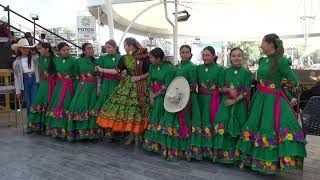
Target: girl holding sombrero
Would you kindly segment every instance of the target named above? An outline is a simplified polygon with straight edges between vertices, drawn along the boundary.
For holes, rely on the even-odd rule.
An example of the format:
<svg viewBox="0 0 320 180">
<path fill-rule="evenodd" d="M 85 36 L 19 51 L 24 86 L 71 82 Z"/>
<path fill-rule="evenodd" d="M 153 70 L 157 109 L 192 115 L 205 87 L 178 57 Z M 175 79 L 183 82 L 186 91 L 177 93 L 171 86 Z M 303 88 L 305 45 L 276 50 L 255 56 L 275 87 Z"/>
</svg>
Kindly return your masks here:
<svg viewBox="0 0 320 180">
<path fill-rule="evenodd" d="M 147 150 L 159 153 L 161 153 L 164 151 L 162 147 L 166 146 L 168 136 L 170 139 L 170 135 L 172 135 L 172 129 L 169 129 L 169 133 L 165 128 L 168 124 L 168 120 L 163 117 L 165 112 L 164 105 L 164 99 L 167 88 L 171 82 L 174 76 L 174 69 L 172 65 L 164 60 L 164 51 L 160 48 L 155 48 L 149 52 L 150 61 L 153 62 L 149 69 L 148 84 L 150 103 L 152 107 L 150 115 L 150 122 L 147 130 L 144 137 L 143 147 Z"/>
<path fill-rule="evenodd" d="M 163 118 L 165 123 L 161 124 L 156 128 L 162 133 L 167 135 L 165 143 L 161 147 L 162 156 L 166 159 L 171 160 L 176 160 L 182 158 L 189 160 L 193 158 L 200 159 L 202 158 L 201 141 L 201 136 L 199 141 L 196 141 L 193 130 L 194 124 L 201 125 L 200 113 L 197 96 L 197 79 L 196 66 L 191 61 L 192 54 L 191 51 L 191 47 L 187 45 L 180 46 L 180 52 L 181 62 L 176 67 L 175 73 L 173 82 L 169 86 L 165 97 L 164 106 L 166 110 Z"/>
</svg>

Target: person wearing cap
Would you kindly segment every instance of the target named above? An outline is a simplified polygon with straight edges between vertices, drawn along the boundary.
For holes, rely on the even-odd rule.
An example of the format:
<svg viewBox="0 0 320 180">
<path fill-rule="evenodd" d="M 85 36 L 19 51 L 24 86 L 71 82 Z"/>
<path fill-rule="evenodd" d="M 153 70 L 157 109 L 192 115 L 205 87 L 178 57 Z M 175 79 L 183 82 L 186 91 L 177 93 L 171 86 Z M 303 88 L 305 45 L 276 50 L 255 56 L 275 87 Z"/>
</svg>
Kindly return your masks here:
<svg viewBox="0 0 320 180">
<path fill-rule="evenodd" d="M 27 113 L 29 116 L 32 101 L 35 99 L 37 92 L 39 80 L 39 78 L 38 57 L 33 55 L 31 49 L 35 47 L 30 45 L 27 39 L 23 38 L 21 38 L 18 42 L 18 43 L 12 45 L 11 47 L 17 54 L 17 55 L 16 59 L 13 64 L 14 78 L 14 83 L 16 90 L 16 96 L 18 100 L 22 100 L 26 103 Z"/>
</svg>

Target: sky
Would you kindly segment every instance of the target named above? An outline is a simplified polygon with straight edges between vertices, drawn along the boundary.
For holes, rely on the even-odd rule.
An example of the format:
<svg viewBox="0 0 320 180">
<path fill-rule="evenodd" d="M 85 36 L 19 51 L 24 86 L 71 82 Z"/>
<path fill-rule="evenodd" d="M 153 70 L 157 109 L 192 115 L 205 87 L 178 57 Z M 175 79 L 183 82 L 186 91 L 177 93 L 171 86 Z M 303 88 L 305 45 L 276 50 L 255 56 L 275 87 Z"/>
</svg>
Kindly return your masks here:
<svg viewBox="0 0 320 180">
<path fill-rule="evenodd" d="M 72 26 L 76 26 L 76 19 L 78 15 L 89 15 L 86 8 L 86 0 L 0 0 L 1 5 L 9 5 L 11 9 L 26 17 L 30 17 L 30 13 L 39 14 L 39 19 L 38 23 L 46 27 Z M 13 20 L 20 22 L 20 18 L 13 16 Z M 1 11 L 1 16 L 5 15 L 5 12 Z"/>
<path fill-rule="evenodd" d="M 47 28 L 58 27 L 76 27 L 77 21 L 77 16 L 83 16 L 90 15 L 87 8 L 86 0 L 0 0 L 0 4 L 5 5 L 9 5 L 11 9 L 29 18 L 31 13 L 38 14 L 40 19 L 37 23 Z M 100 43 L 100 44 L 104 44 L 109 38 L 108 26 L 100 27 L 97 26 L 97 37 Z M 33 31 L 33 27 L 31 23 L 27 23 L 16 15 L 12 15 L 13 25 L 17 23 L 23 25 L 32 32 Z M 118 43 L 122 35 L 122 32 L 115 30 L 115 39 Z M 317 20 L 318 23 L 314 23 L 312 29 L 320 29 L 319 17 Z M 0 9 L 0 17 L 5 16 L 6 12 L 5 13 L 1 7 Z M 318 11 L 320 7 L 320 3 L 319 2 L 315 5 Z M 140 36 L 132 36 L 139 40 L 144 38 Z M 133 13 L 137 13 L 137 9 L 132 8 Z M 126 13 L 123 15 L 128 15 L 127 9 L 125 9 Z M 220 29 L 225 30 L 225 26 L 224 28 L 217 28 Z M 320 0 L 312 0 L 316 2 Z M 192 19 L 195 15 L 190 17 Z M 316 41 L 319 43 L 318 38 Z M 149 12 L 153 14 L 153 11 Z M 142 20 L 146 19 L 140 18 Z M 234 0 L 227 0 L 232 1 Z"/>
<path fill-rule="evenodd" d="M 77 16 L 90 16 L 86 6 L 86 0 L 0 0 L 0 4 L 5 5 L 3 6 L 9 5 L 12 10 L 26 17 L 31 19 L 29 14 L 38 14 L 39 18 L 40 19 L 36 22 L 40 25 L 46 28 L 61 27 L 76 27 L 77 23 Z M 104 26 L 105 27 L 97 27 L 97 35 L 99 40 L 102 45 L 109 39 L 109 32 L 108 27 Z M 12 21 L 14 22 L 13 25 L 19 24 L 23 26 L 24 31 L 26 31 L 25 28 L 32 32 L 33 30 L 33 25 L 30 23 L 26 23 L 26 21 L 15 15 L 11 15 Z M 115 40 L 117 41 L 121 39 L 122 33 L 116 29 L 115 34 Z M 0 12 L 0 17 L 8 15 L 3 9 Z M 142 39 L 139 36 L 135 38 Z"/>
</svg>

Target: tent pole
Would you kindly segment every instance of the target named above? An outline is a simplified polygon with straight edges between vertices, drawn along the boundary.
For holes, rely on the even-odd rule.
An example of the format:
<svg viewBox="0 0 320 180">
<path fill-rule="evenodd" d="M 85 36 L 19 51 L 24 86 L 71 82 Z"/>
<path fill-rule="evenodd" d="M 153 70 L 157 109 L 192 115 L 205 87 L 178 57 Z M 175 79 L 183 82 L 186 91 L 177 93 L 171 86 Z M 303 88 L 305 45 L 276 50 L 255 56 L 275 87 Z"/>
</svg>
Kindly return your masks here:
<svg viewBox="0 0 320 180">
<path fill-rule="evenodd" d="M 106 0 L 107 2 L 107 11 L 108 23 L 109 33 L 109 37 L 110 39 L 114 39 L 114 27 L 113 16 L 112 1 L 113 0 Z"/>
<path fill-rule="evenodd" d="M 177 64 L 178 60 L 178 0 L 175 0 L 175 23 L 173 37 L 173 47 L 174 55 L 173 53 L 174 64 Z"/>
</svg>

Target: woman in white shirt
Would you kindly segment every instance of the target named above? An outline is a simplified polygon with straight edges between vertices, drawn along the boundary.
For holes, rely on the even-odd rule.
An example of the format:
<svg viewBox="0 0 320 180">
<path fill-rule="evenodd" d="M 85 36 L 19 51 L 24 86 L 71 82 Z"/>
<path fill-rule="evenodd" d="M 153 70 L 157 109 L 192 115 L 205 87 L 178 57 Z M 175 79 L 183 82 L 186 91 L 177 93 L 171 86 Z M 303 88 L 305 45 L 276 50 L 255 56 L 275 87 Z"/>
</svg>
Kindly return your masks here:
<svg viewBox="0 0 320 180">
<path fill-rule="evenodd" d="M 17 55 L 16 59 L 13 64 L 14 78 L 14 82 L 16 90 L 16 93 L 17 99 L 21 100 L 23 99 L 26 104 L 27 112 L 28 116 L 29 115 L 31 103 L 34 98 L 35 98 L 37 91 L 38 86 L 37 85 L 39 81 L 39 80 L 38 57 L 37 57 L 33 55 L 31 49 L 35 46 L 30 46 L 30 45 L 27 39 L 23 38 L 18 41 L 18 43 L 12 45 L 11 47 L 16 53 L 17 51 Z"/>
</svg>

